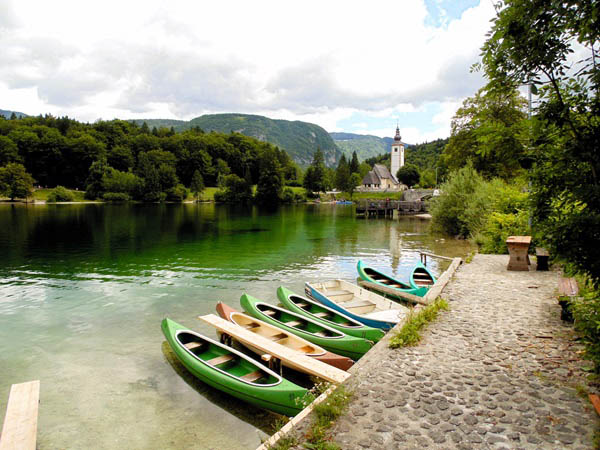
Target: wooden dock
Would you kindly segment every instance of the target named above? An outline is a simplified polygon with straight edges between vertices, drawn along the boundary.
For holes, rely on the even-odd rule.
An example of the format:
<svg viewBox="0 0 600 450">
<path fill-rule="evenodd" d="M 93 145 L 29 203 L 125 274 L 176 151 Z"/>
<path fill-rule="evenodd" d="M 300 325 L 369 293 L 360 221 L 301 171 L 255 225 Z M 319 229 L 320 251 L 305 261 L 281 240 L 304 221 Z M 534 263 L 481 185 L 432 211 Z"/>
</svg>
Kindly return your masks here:
<svg viewBox="0 0 600 450">
<path fill-rule="evenodd" d="M 0 450 L 36 450 L 37 427 L 40 384 L 40 380 L 27 382 L 12 385 L 9 396 L 2 432 L 0 436 Z"/>
<path fill-rule="evenodd" d="M 214 327 L 243 344 L 249 345 L 286 363 L 289 367 L 296 368 L 335 384 L 340 384 L 348 378 L 351 374 L 283 346 L 212 314 L 197 317 L 197 318 Z"/>
<path fill-rule="evenodd" d="M 393 217 L 395 211 L 399 215 L 415 215 L 427 212 L 427 207 L 425 201 L 409 201 L 387 200 L 366 200 L 358 203 L 356 207 L 356 214 L 368 217 Z"/>
</svg>

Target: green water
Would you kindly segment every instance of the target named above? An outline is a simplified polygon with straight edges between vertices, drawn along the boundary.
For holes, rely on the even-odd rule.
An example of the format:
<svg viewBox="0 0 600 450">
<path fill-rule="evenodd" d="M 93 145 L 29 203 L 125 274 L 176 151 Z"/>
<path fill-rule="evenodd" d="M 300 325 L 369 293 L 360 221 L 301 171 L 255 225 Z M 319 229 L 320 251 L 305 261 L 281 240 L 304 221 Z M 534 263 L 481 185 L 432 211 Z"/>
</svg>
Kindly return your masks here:
<svg viewBox="0 0 600 450">
<path fill-rule="evenodd" d="M 274 303 L 276 288 L 282 284 L 301 294 L 304 282 L 333 278 L 356 280 L 356 263 L 360 258 L 373 266 L 406 279 L 421 250 L 451 256 L 464 256 L 470 249 L 467 243 L 429 234 L 426 222 L 411 218 L 396 220 L 354 218 L 353 206 L 319 205 L 292 206 L 272 212 L 207 204 L 163 205 L 0 205 L 0 411 L 4 411 L 11 383 L 41 379 L 41 398 L 38 428 L 38 448 L 173 448 L 252 449 L 260 444 L 260 434 L 269 433 L 278 416 L 247 405 L 204 385 L 191 377 L 173 357 L 160 331 L 160 321 L 166 316 L 212 337 L 215 331 L 197 320 L 196 316 L 214 312 L 214 305 L 219 300 L 239 308 L 239 296 L 244 292 Z M 434 274 L 445 269 L 432 261 Z"/>
</svg>

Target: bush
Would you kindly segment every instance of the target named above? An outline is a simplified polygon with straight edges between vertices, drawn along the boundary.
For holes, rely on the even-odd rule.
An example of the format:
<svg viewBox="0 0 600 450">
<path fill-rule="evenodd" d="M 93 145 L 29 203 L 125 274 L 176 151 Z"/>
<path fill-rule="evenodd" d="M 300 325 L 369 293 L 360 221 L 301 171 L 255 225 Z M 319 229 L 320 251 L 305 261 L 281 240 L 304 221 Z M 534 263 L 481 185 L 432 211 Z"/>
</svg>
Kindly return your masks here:
<svg viewBox="0 0 600 450">
<path fill-rule="evenodd" d="M 284 188 L 282 193 L 281 200 L 282 203 L 293 203 L 295 200 L 295 195 L 292 189 L 288 187 Z"/>
<path fill-rule="evenodd" d="M 117 192 L 107 192 L 103 194 L 103 198 L 105 201 L 112 202 L 126 202 L 130 200 L 131 200 L 131 198 L 127 193 Z"/>
<path fill-rule="evenodd" d="M 504 254 L 508 253 L 506 239 L 510 236 L 521 235 L 525 235 L 529 234 L 528 215 L 527 211 L 520 211 L 516 214 L 492 212 L 482 230 L 475 235 L 475 241 L 480 247 L 482 253 Z M 532 248 L 536 247 L 533 244 Z"/>
<path fill-rule="evenodd" d="M 585 344 L 585 350 L 584 357 L 593 362 L 595 373 L 600 375 L 600 291 L 592 288 L 583 283 L 581 290 L 581 296 L 572 302 L 570 306 L 574 318 L 575 328 L 582 336 L 583 343 Z"/>
<path fill-rule="evenodd" d="M 188 195 L 188 190 L 182 184 L 178 184 L 171 188 L 166 191 L 166 201 L 180 202 L 184 201 Z"/>
<path fill-rule="evenodd" d="M 71 202 L 75 200 L 74 194 L 62 186 L 58 186 L 51 190 L 48 195 L 46 202 L 50 203 L 59 202 Z"/>
</svg>

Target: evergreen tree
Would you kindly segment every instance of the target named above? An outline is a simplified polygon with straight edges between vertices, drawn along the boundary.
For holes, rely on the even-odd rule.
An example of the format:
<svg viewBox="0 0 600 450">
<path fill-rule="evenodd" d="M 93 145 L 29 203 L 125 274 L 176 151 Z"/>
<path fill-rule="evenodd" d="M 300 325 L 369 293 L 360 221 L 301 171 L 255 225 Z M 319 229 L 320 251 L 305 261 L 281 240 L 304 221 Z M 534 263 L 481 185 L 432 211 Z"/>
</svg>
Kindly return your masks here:
<svg viewBox="0 0 600 450">
<path fill-rule="evenodd" d="M 350 177 L 351 173 L 348 164 L 344 155 L 342 155 L 339 163 L 335 173 L 335 187 L 341 191 L 347 191 L 349 187 L 350 181 Z"/>
<path fill-rule="evenodd" d="M 359 173 L 360 171 L 360 164 L 357 157 L 356 151 L 354 151 L 352 155 L 352 158 L 349 167 L 351 175 L 353 173 Z"/>
<path fill-rule="evenodd" d="M 317 192 L 325 191 L 327 186 L 326 171 L 323 154 L 321 150 L 317 149 L 313 156 L 313 160 L 305 175 L 303 185 L 308 191 Z"/>
</svg>

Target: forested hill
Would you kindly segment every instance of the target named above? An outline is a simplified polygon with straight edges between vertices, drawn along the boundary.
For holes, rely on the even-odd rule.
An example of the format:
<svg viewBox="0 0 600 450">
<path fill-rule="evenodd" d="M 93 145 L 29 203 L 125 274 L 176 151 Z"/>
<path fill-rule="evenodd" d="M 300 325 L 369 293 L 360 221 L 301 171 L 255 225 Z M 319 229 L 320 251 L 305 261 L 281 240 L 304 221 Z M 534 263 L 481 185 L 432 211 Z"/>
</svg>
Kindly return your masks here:
<svg viewBox="0 0 600 450">
<path fill-rule="evenodd" d="M 439 160 L 444 148 L 448 142 L 449 138 L 439 139 L 430 142 L 418 144 L 407 147 L 405 155 L 405 163 L 417 166 L 419 170 L 434 169 L 441 165 Z M 367 162 L 372 165 L 378 163 L 389 163 L 390 157 L 390 153 L 388 149 L 385 152 L 368 159 Z"/>
<path fill-rule="evenodd" d="M 17 118 L 23 117 L 27 117 L 27 115 L 23 113 L 15 111 L 7 110 L 0 109 L 0 116 L 3 116 L 8 119 L 12 116 L 13 112 Z"/>
<path fill-rule="evenodd" d="M 224 133 L 237 132 L 277 146 L 285 151 L 298 163 L 304 167 L 311 163 L 314 152 L 319 148 L 323 151 L 325 162 L 328 166 L 335 167 L 342 154 L 327 131 L 317 125 L 299 121 L 275 120 L 263 116 L 232 113 L 233 114 L 220 114 L 204 115 L 188 121 L 164 120 L 160 119 L 154 120 L 145 120 L 149 127 L 173 127 L 175 131 L 182 131 L 197 127 L 207 132 L 213 131 Z M 144 120 L 136 120 L 137 124 L 142 124 Z"/>
<path fill-rule="evenodd" d="M 390 151 L 391 145 L 393 138 L 382 138 L 371 135 L 363 135 L 351 133 L 346 133 L 332 132 L 330 135 L 336 144 L 347 158 L 351 158 L 353 152 L 356 152 L 360 162 Z"/>
</svg>

